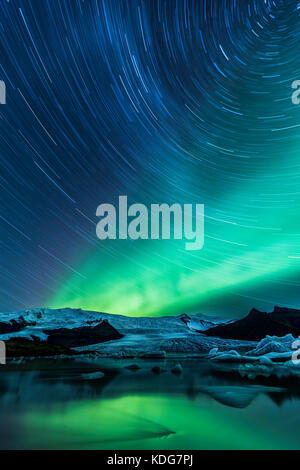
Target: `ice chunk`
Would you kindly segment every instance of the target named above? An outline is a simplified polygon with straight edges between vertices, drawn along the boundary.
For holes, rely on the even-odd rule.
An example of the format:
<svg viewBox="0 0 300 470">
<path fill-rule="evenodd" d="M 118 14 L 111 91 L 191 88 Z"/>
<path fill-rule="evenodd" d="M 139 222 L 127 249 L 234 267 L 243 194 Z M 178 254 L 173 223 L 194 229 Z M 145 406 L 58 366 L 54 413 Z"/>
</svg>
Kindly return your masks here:
<svg viewBox="0 0 300 470">
<path fill-rule="evenodd" d="M 257 356 L 264 355 L 271 352 L 284 353 L 292 351 L 292 344 L 296 339 L 290 334 L 287 335 L 282 337 L 271 336 L 267 336 L 258 343 L 255 349 L 249 352 L 249 355 Z"/>
<path fill-rule="evenodd" d="M 83 374 L 81 375 L 83 379 L 88 380 L 96 380 L 101 379 L 106 375 L 103 372 L 99 371 L 90 373 Z"/>
<path fill-rule="evenodd" d="M 269 357 L 265 356 L 260 356 L 258 360 L 260 361 L 258 362 L 264 365 L 273 365 L 273 363 L 271 359 Z"/>
<path fill-rule="evenodd" d="M 243 358 L 242 357 L 238 352 L 234 350 L 231 350 L 227 352 L 220 352 L 210 358 L 215 361 L 226 362 L 241 362 L 239 361 Z"/>
<path fill-rule="evenodd" d="M 214 348 L 209 351 L 209 356 L 215 356 L 218 352 L 218 348 Z"/>
</svg>

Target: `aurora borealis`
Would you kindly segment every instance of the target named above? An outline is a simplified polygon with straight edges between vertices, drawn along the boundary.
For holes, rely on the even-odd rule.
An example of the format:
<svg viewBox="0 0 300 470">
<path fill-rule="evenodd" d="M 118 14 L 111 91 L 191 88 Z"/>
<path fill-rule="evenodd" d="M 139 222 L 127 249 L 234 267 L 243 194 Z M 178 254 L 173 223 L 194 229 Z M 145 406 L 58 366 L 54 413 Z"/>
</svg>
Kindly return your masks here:
<svg viewBox="0 0 300 470">
<path fill-rule="evenodd" d="M 300 108 L 292 103 L 292 81 L 300 79 L 300 3 L 295 0 L 9 0 L 0 2 L 0 78 L 7 86 L 7 104 L 0 106 L 0 149 L 1 311 L 38 307 L 72 307 L 133 315 L 156 315 L 199 312 L 228 316 L 247 313 L 250 307 L 271 310 L 274 304 L 300 307 L 299 291 L 300 273 Z M 191 252 L 184 250 L 184 240 L 99 240 L 96 236 L 96 208 L 102 203 L 116 204 L 120 195 L 127 195 L 130 203 L 205 204 L 205 245 L 202 251 Z"/>
</svg>

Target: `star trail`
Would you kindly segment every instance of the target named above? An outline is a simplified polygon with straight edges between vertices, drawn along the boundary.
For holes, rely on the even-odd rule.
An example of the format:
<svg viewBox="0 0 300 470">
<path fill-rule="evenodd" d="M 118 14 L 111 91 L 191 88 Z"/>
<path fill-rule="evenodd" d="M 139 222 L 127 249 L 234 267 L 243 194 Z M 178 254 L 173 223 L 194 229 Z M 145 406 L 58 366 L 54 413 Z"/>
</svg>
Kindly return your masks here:
<svg viewBox="0 0 300 470">
<path fill-rule="evenodd" d="M 223 315 L 246 313 L 250 306 L 270 310 L 274 304 L 300 307 L 299 291 L 300 275 L 300 107 L 292 103 L 292 82 L 300 79 L 300 3 L 295 0 L 3 0 L 0 4 L 0 79 L 6 84 L 6 104 L 0 106 L 0 274 L 1 312 L 34 307 L 72 307 L 132 315 L 162 315 L 199 312 Z M 96 208 L 102 203 L 116 204 L 120 195 L 127 195 L 130 203 L 205 204 L 205 246 L 200 252 L 188 252 L 179 240 L 136 240 L 100 241 L 96 236 Z"/>
</svg>

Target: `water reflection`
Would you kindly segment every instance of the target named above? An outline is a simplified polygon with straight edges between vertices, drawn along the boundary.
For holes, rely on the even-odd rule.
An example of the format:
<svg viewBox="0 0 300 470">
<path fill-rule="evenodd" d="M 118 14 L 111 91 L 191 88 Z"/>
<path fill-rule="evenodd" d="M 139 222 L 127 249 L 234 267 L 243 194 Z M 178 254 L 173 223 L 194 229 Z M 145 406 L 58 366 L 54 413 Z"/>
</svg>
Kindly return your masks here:
<svg viewBox="0 0 300 470">
<path fill-rule="evenodd" d="M 153 374 L 152 369 L 155 363 L 143 360 L 138 363 L 139 368 L 127 369 L 134 361 L 117 361 L 111 360 L 85 361 L 76 359 L 55 361 L 33 361 L 22 366 L 8 365 L 0 374 L 0 418 L 3 425 L 0 431 L 1 448 L 113 448 L 162 448 L 186 449 L 207 448 L 298 448 L 295 413 L 300 414 L 300 382 L 298 378 L 262 377 L 250 378 L 246 376 L 242 377 L 234 367 L 213 367 L 208 361 L 193 358 L 180 360 L 184 370 L 180 376 L 169 372 L 179 359 L 172 358 L 160 365 L 163 373 Z M 105 376 L 92 374 L 101 370 Z M 277 431 L 274 422 L 276 418 L 279 424 Z"/>
</svg>

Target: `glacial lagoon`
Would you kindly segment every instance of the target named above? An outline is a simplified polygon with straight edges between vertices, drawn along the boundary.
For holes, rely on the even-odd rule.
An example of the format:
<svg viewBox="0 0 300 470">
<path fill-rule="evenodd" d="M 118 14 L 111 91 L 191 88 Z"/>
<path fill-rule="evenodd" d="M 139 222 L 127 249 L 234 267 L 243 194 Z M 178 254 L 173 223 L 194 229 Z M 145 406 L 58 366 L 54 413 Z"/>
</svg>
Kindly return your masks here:
<svg viewBox="0 0 300 470">
<path fill-rule="evenodd" d="M 32 360 L 21 364 L 10 364 L 1 369 L 0 382 L 0 447 L 4 449 L 159 449 L 300 449 L 299 427 L 300 409 L 300 380 L 295 377 L 291 379 L 276 377 L 243 377 L 236 371 L 214 366 L 204 358 L 198 357 L 187 358 L 171 356 L 162 361 L 127 359 L 105 359 L 89 360 L 84 358 Z M 175 374 L 170 371 L 176 363 L 182 363 L 182 374 Z M 131 368 L 134 363 L 137 367 Z"/>
</svg>

